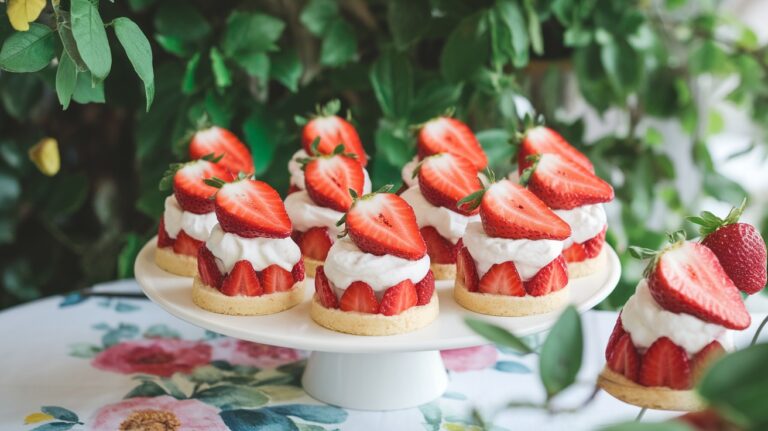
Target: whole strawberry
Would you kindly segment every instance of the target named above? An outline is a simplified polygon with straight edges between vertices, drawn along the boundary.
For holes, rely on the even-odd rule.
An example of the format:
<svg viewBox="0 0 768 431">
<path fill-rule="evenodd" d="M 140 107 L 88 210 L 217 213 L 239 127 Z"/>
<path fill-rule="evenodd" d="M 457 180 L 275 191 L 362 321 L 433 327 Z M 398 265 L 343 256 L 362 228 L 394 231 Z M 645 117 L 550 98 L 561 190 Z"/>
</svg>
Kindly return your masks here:
<svg viewBox="0 0 768 431">
<path fill-rule="evenodd" d="M 746 198 L 740 206 L 732 209 L 724 220 L 709 212 L 702 212 L 701 216 L 688 218 L 691 222 L 700 225 L 700 231 L 702 238 L 702 244 L 709 248 L 717 257 L 725 271 L 739 290 L 751 295 L 763 289 L 766 284 L 767 273 L 766 268 L 767 262 L 765 241 L 755 227 L 746 223 L 738 222 L 746 203 Z"/>
</svg>

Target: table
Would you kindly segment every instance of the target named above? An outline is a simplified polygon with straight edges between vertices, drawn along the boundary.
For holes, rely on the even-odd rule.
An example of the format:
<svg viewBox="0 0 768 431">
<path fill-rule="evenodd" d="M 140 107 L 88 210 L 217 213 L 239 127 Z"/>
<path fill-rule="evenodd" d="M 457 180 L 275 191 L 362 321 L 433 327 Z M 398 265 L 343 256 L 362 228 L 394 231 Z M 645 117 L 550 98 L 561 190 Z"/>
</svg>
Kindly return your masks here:
<svg viewBox="0 0 768 431">
<path fill-rule="evenodd" d="M 302 391 L 299 380 L 307 352 L 240 341 L 208 332 L 178 320 L 147 300 L 116 297 L 85 297 L 73 294 L 44 299 L 0 313 L 0 341 L 2 348 L 0 383 L 0 430 L 56 430 L 75 429 L 114 430 L 137 424 L 163 424 L 167 430 L 256 430 L 251 424 L 270 425 L 276 430 L 475 430 L 472 413 L 476 409 L 493 430 L 529 429 L 546 430 L 592 430 L 602 425 L 634 418 L 640 409 L 621 403 L 601 391 L 590 405 L 575 413 L 551 416 L 533 409 L 501 410 L 510 401 L 540 401 L 545 397 L 536 374 L 536 356 L 521 357 L 492 346 L 442 351 L 450 379 L 448 391 L 437 401 L 412 409 L 388 412 L 350 411 L 317 403 Z M 558 404 L 573 407 L 588 396 L 603 365 L 605 343 L 616 319 L 616 313 L 593 311 L 584 314 L 585 356 L 578 384 L 559 397 Z M 140 291 L 132 279 L 97 286 L 99 293 L 135 293 Z M 754 327 L 736 336 L 737 346 L 749 343 Z M 652 411 L 643 420 L 671 418 L 674 413 Z M 763 315 L 755 315 L 753 320 L 758 324 Z"/>
</svg>

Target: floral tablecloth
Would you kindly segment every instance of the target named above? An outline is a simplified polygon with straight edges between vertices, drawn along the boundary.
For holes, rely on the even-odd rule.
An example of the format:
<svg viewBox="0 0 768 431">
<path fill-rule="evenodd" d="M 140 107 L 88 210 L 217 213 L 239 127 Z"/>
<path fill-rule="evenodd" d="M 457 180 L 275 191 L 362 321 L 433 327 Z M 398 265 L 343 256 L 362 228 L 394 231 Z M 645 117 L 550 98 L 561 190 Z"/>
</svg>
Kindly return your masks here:
<svg viewBox="0 0 768 431">
<path fill-rule="evenodd" d="M 493 430 L 546 429 L 592 430 L 600 425 L 633 418 L 639 411 L 600 392 L 593 403 L 573 413 L 551 416 L 534 409 L 502 410 L 507 402 L 540 401 L 544 395 L 536 375 L 536 356 L 522 357 L 488 346 L 441 352 L 450 376 L 450 386 L 442 398 L 414 409 L 386 412 L 351 411 L 318 403 L 304 393 L 299 382 L 308 352 L 236 340 L 197 328 L 171 316 L 147 300 L 112 297 L 84 297 L 75 294 L 49 298 L 0 313 L 0 366 L 0 429 L 48 431 L 65 430 L 292 430 L 309 431 L 332 430 L 479 430 L 473 411 L 478 413 Z M 584 364 L 578 385 L 559 397 L 562 407 L 577 406 L 590 395 L 597 374 L 603 365 L 603 349 L 617 314 L 593 311 L 583 315 L 586 339 Z M 131 280 L 100 286 L 99 292 L 138 292 L 138 286 Z M 670 417 L 671 413 L 648 412 L 646 419 Z M 738 336 L 737 343 L 745 344 L 752 330 Z"/>
</svg>

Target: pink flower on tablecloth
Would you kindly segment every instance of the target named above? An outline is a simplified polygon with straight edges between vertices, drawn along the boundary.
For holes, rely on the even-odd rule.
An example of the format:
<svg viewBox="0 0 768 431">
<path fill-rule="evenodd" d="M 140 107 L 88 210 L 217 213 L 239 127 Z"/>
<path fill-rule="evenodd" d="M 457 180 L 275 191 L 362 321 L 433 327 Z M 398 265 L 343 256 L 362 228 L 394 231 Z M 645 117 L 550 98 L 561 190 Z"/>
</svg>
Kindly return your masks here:
<svg viewBox="0 0 768 431">
<path fill-rule="evenodd" d="M 114 345 L 97 354 L 91 361 L 93 366 L 102 370 L 116 372 L 125 374 L 140 373 L 169 377 L 177 372 L 188 373 L 198 366 L 210 363 L 212 347 L 204 342 L 162 338 L 152 339 L 125 341 Z"/>
<path fill-rule="evenodd" d="M 273 368 L 303 359 L 307 355 L 302 351 L 288 348 L 273 346 L 241 340 L 229 338 L 223 338 L 212 342 L 213 350 L 212 356 L 213 360 L 224 360 L 234 365 L 244 365 L 262 368 Z"/>
<path fill-rule="evenodd" d="M 497 362 L 498 356 L 498 350 L 492 345 L 486 345 L 482 346 L 441 351 L 441 355 L 446 368 L 449 370 L 459 372 L 474 370 L 481 370 L 492 366 Z"/>
<path fill-rule="evenodd" d="M 195 399 L 179 400 L 169 396 L 131 398 L 120 402 L 103 406 L 94 414 L 90 429 L 96 431 L 125 431 L 132 430 L 185 431 L 224 431 L 228 429 L 219 416 L 218 409 Z"/>
</svg>

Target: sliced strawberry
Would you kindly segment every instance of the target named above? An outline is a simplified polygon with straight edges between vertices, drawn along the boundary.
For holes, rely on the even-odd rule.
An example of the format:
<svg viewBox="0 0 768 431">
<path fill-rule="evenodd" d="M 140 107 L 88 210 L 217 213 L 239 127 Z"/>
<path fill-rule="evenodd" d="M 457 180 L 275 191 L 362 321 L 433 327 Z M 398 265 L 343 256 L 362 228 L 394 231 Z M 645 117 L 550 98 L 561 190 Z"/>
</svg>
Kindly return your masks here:
<svg viewBox="0 0 768 431">
<path fill-rule="evenodd" d="M 316 295 L 320 304 L 327 308 L 333 309 L 338 308 L 338 300 L 333 288 L 331 286 L 329 281 L 325 275 L 323 266 L 319 266 L 316 270 L 315 279 L 315 287 Z"/>
<path fill-rule="evenodd" d="M 440 153 L 425 158 L 420 162 L 418 170 L 418 181 L 421 192 L 425 199 L 434 205 L 444 207 L 464 215 L 477 214 L 478 208 L 470 208 L 469 204 L 457 205 L 460 200 L 483 187 L 477 175 L 477 170 L 470 161 L 458 155 L 447 153 Z"/>
<path fill-rule="evenodd" d="M 423 305 L 428 304 L 431 300 L 435 290 L 435 281 L 433 271 L 429 270 L 424 278 L 415 285 L 416 290 L 417 294 L 417 305 Z"/>
<path fill-rule="evenodd" d="M 165 228 L 164 218 L 161 214 L 158 227 L 157 242 L 157 246 L 161 248 L 173 246 L 174 242 L 174 239 L 170 237 L 168 233 Z"/>
<path fill-rule="evenodd" d="M 551 153 L 556 154 L 569 161 L 582 167 L 590 172 L 594 172 L 594 168 L 590 160 L 583 154 L 565 140 L 560 134 L 549 128 L 543 126 L 539 126 L 527 130 L 524 137 L 521 142 L 518 154 L 518 168 L 520 173 L 533 163 L 527 158 L 533 155 Z"/>
<path fill-rule="evenodd" d="M 203 245 L 203 241 L 196 240 L 187 234 L 182 229 L 177 236 L 173 244 L 173 251 L 178 254 L 193 256 L 197 256 L 199 248 Z"/>
<path fill-rule="evenodd" d="M 375 314 L 379 313 L 379 304 L 374 292 L 370 285 L 360 281 L 356 281 L 351 284 L 347 288 L 342 295 L 340 300 L 339 307 L 342 311 L 354 311 L 362 313 Z"/>
<path fill-rule="evenodd" d="M 624 376 L 632 381 L 637 382 L 639 377 L 641 362 L 640 356 L 633 344 L 629 334 L 624 333 L 617 341 L 608 354 L 607 362 L 607 366 L 613 371 Z"/>
<path fill-rule="evenodd" d="M 249 261 L 243 260 L 236 262 L 233 268 L 224 278 L 220 291 L 227 296 L 236 296 L 240 295 L 251 296 L 261 296 L 264 292 L 256 272 Z"/>
<path fill-rule="evenodd" d="M 425 226 L 420 228 L 420 232 L 426 244 L 428 254 L 432 263 L 445 264 L 452 264 L 456 262 L 457 250 L 457 246 L 445 238 L 432 226 Z"/>
<path fill-rule="evenodd" d="M 613 330 L 609 338 L 606 348 L 605 355 L 607 361 L 611 353 L 615 347 L 621 337 L 626 333 L 623 328 L 623 325 L 621 319 L 621 311 L 617 320 Z"/>
<path fill-rule="evenodd" d="M 484 230 L 489 236 L 513 239 L 526 239 L 530 240 L 545 239 L 566 240 L 571 234 L 571 230 L 568 224 L 559 217 L 532 193 L 516 183 L 505 179 L 491 185 L 483 195 L 480 207 L 480 215 Z"/>
<path fill-rule="evenodd" d="M 477 292 L 479 285 L 479 279 L 474 260 L 466 247 L 460 246 L 457 258 L 457 280 L 462 281 L 466 289 L 470 292 Z"/>
<path fill-rule="evenodd" d="M 563 250 L 562 254 L 568 263 L 582 262 L 587 259 L 586 252 L 582 244 L 574 243 L 567 248 Z"/>
<path fill-rule="evenodd" d="M 466 124 L 458 120 L 448 117 L 438 117 L 424 124 L 418 133 L 417 139 L 418 157 L 422 158 L 439 153 L 453 153 L 464 157 L 470 161 L 477 172 L 483 169 L 488 165 L 487 157 L 474 134 Z"/>
<path fill-rule="evenodd" d="M 555 154 L 542 154 L 528 182 L 528 188 L 546 204 L 553 209 L 570 209 L 580 206 L 611 201 L 614 197 L 614 192 L 612 186 L 591 172 L 576 164 L 570 162 Z"/>
<path fill-rule="evenodd" d="M 221 157 L 218 163 L 224 166 L 228 169 L 235 175 L 241 172 L 252 174 L 255 170 L 253 160 L 250 152 L 247 146 L 240 141 L 232 132 L 220 127 L 214 126 L 207 129 L 197 131 L 193 136 L 189 146 L 189 157 L 194 160 L 211 154 L 215 157 Z"/>
<path fill-rule="evenodd" d="M 304 280 L 305 276 L 305 268 L 304 264 L 303 259 L 297 262 L 292 269 L 291 274 L 293 278 L 294 283 Z"/>
<path fill-rule="evenodd" d="M 693 382 L 698 382 L 704 375 L 709 367 L 718 359 L 727 353 L 721 344 L 717 340 L 713 340 L 693 356 L 690 361 L 691 369 L 691 374 Z"/>
<path fill-rule="evenodd" d="M 420 233 L 413 210 L 409 204 L 399 196 L 389 193 L 373 193 L 362 197 L 355 202 L 345 216 L 347 230 L 351 239 L 362 251 L 376 255 L 384 255 L 389 254 L 411 260 L 421 259 L 426 253 L 426 245 Z"/>
<path fill-rule="evenodd" d="M 173 185 L 174 195 L 182 209 L 189 212 L 200 214 L 208 213 L 214 210 L 214 201 L 209 198 L 217 193 L 218 189 L 212 186 L 205 184 L 203 180 L 215 177 L 227 181 L 232 179 L 230 172 L 222 165 L 203 160 L 186 163 L 176 171 L 173 177 Z"/>
<path fill-rule="evenodd" d="M 526 292 L 523 287 L 523 283 L 513 262 L 503 262 L 505 263 L 494 264 L 481 279 L 478 288 L 479 292 L 491 294 L 513 296 L 525 296 Z"/>
<path fill-rule="evenodd" d="M 397 315 L 418 304 L 418 296 L 414 285 L 408 278 L 398 284 L 387 289 L 384 294 L 379 308 L 380 312 L 386 316 L 390 316 Z"/>
<path fill-rule="evenodd" d="M 314 227 L 305 232 L 301 233 L 295 241 L 296 241 L 300 248 L 303 256 L 320 261 L 325 261 L 328 251 L 332 244 L 332 242 L 326 227 Z"/>
<path fill-rule="evenodd" d="M 260 281 L 265 293 L 283 292 L 288 291 L 292 288 L 295 282 L 292 273 L 287 271 L 278 265 L 273 264 L 264 269 L 259 273 Z"/>
<path fill-rule="evenodd" d="M 204 284 L 218 289 L 222 285 L 223 279 L 221 272 L 216 264 L 214 256 L 207 247 L 203 246 L 199 248 L 197 263 L 198 267 L 198 274 L 201 280 Z"/>
<path fill-rule="evenodd" d="M 223 230 L 247 238 L 259 237 L 278 238 L 284 238 L 291 235 L 291 223 L 279 194 L 269 184 L 256 180 L 244 179 L 239 181 L 225 184 L 216 195 L 215 204 L 215 210 L 220 225 Z"/>
<path fill-rule="evenodd" d="M 661 337 L 654 342 L 647 350 L 643 356 L 639 374 L 638 383 L 645 386 L 654 387 L 667 387 L 680 390 L 691 388 L 691 372 L 687 354 L 684 349 L 678 346 L 667 337 Z"/>
<path fill-rule="evenodd" d="M 287 195 L 303 190 L 301 188 L 295 185 L 291 184 L 287 192 Z"/>
<path fill-rule="evenodd" d="M 523 283 L 526 291 L 529 295 L 536 296 L 540 296 L 555 292 L 565 287 L 568 283 L 568 273 L 566 263 L 563 255 L 559 256 L 543 268 L 530 279 Z"/>
<path fill-rule="evenodd" d="M 710 323 L 722 325 L 730 329 L 744 329 L 749 326 L 751 319 L 738 290 L 723 269 L 714 253 L 708 248 L 700 243 L 681 241 L 662 251 L 655 259 L 648 280 L 649 288 L 655 300 L 665 309 L 674 313 L 688 313 Z"/>
<path fill-rule="evenodd" d="M 316 138 L 320 138 L 318 146 L 318 152 L 322 154 L 331 154 L 339 144 L 343 144 L 346 152 L 354 153 L 358 161 L 362 166 L 366 166 L 367 162 L 367 158 L 358 134 L 353 125 L 344 119 L 336 115 L 330 115 L 328 116 L 319 116 L 312 119 L 304 126 L 302 133 L 302 145 L 304 149 L 308 154 L 313 155 L 312 144 Z"/>
<path fill-rule="evenodd" d="M 563 254 L 567 262 L 571 263 L 574 262 L 579 262 L 596 257 L 600 254 L 605 242 L 606 228 L 604 228 L 598 235 L 580 244 L 575 243 L 563 251 Z"/>
<path fill-rule="evenodd" d="M 363 194 L 365 179 L 363 168 L 355 159 L 339 154 L 331 156 L 315 158 L 308 162 L 304 168 L 306 189 L 311 199 L 320 206 L 330 208 L 340 212 L 346 212 L 352 204 L 353 200 L 349 190 L 354 190 L 358 196 Z"/>
</svg>

